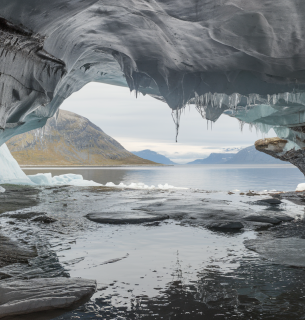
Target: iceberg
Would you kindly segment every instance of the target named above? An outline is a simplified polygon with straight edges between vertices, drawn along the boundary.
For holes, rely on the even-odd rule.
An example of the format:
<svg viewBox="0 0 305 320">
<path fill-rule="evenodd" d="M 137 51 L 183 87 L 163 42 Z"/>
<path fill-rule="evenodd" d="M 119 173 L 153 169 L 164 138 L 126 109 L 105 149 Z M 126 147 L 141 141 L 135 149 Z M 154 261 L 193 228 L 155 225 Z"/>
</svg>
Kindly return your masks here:
<svg viewBox="0 0 305 320">
<path fill-rule="evenodd" d="M 30 185 L 34 185 L 34 184 L 27 176 L 22 170 L 16 160 L 14 159 L 6 145 L 7 144 L 3 144 L 0 148 L 0 184 L 15 184 Z"/>
<path fill-rule="evenodd" d="M 66 185 L 84 187 L 88 187 L 103 186 L 104 185 L 91 180 L 85 180 L 82 175 L 78 174 L 65 174 L 53 177 L 51 173 L 40 173 L 33 175 L 26 175 L 22 170 L 16 160 L 14 159 L 5 143 L 0 148 L 0 184 L 16 184 L 36 186 L 51 186 Z M 166 183 L 165 185 L 160 184 L 156 187 L 152 185 L 152 186 L 145 185 L 144 183 L 130 183 L 129 185 L 122 183 L 116 186 L 113 182 L 108 182 L 105 186 L 110 187 L 122 188 L 137 189 L 146 189 L 150 190 L 157 189 L 165 190 L 174 189 L 188 189 L 186 188 L 175 187 Z M 0 193 L 5 192 L 4 188 L 0 186 Z"/>
</svg>

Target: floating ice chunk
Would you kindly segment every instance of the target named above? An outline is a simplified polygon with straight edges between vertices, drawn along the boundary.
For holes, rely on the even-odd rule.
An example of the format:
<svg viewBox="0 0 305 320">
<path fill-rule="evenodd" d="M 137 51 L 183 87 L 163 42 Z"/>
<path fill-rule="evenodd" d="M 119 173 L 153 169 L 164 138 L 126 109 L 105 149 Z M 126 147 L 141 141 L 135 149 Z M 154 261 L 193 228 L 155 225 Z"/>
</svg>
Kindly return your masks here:
<svg viewBox="0 0 305 320">
<path fill-rule="evenodd" d="M 26 175 L 22 170 L 16 160 L 14 159 L 6 145 L 7 144 L 3 144 L 0 148 L 0 184 L 10 183 L 13 184 L 32 185 L 34 184 Z"/>
<path fill-rule="evenodd" d="M 157 189 L 165 190 L 172 189 L 180 189 L 184 190 L 189 188 L 175 187 L 168 184 L 167 183 L 163 185 L 161 184 L 160 183 L 157 187 L 153 185 L 149 186 L 144 184 L 145 183 L 132 183 L 128 185 L 121 183 L 117 185 L 116 186 L 113 182 L 109 182 L 104 186 L 111 187 L 125 188 L 136 189 L 146 189 L 150 190 Z"/>
<path fill-rule="evenodd" d="M 52 173 L 38 173 L 40 174 L 32 175 L 28 176 L 31 181 L 37 185 L 63 185 L 84 186 L 102 186 L 102 184 L 97 183 L 91 180 L 84 180 L 82 175 L 76 174 L 65 174 L 57 176 L 52 177 Z"/>
<path fill-rule="evenodd" d="M 0 185 L 0 193 L 4 193 L 6 190 L 2 187 Z"/>
<path fill-rule="evenodd" d="M 38 185 L 51 185 L 52 183 L 52 177 L 51 173 L 38 173 L 40 174 L 32 175 L 28 175 L 27 177 L 34 183 Z"/>
<path fill-rule="evenodd" d="M 298 184 L 298 185 L 295 191 L 305 191 L 305 183 L 302 183 Z"/>
</svg>

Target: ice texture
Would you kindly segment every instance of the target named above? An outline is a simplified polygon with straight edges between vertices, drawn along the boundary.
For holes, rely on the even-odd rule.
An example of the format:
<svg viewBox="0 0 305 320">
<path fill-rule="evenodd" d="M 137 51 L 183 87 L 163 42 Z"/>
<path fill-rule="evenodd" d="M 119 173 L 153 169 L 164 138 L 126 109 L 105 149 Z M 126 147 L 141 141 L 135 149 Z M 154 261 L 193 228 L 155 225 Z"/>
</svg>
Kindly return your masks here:
<svg viewBox="0 0 305 320">
<path fill-rule="evenodd" d="M 6 145 L 7 144 L 3 144 L 0 148 L 0 184 L 12 183 L 13 184 L 34 185 L 34 184 L 26 175 L 22 170 L 16 160 L 14 159 Z"/>
<path fill-rule="evenodd" d="M 292 142 L 286 147 L 303 149 L 305 137 L 302 127 L 305 123 L 305 30 L 303 26 L 305 15 L 305 1 L 279 0 L 275 4 L 273 0 L 255 1 L 225 0 L 213 2 L 204 0 L 156 0 L 152 1 L 140 0 L 90 0 L 86 1 L 72 0 L 1 0 L 0 37 L 0 145 L 13 136 L 33 129 L 42 128 L 48 119 L 56 115 L 59 107 L 65 99 L 91 81 L 127 87 L 137 93 L 148 94 L 167 103 L 173 111 L 173 116 L 178 134 L 181 111 L 187 104 L 193 104 L 204 118 L 213 122 L 223 113 L 240 120 L 241 129 L 246 122 L 265 133 L 273 127 L 278 136 Z M 43 136 L 43 130 L 37 134 Z"/>
<path fill-rule="evenodd" d="M 5 143 L 0 148 L 0 184 L 19 184 L 37 186 L 48 186 L 67 185 L 85 187 L 103 186 L 104 185 L 91 180 L 85 180 L 82 175 L 76 174 L 65 174 L 53 177 L 51 173 L 40 173 L 33 175 L 26 175 L 22 170 L 16 160 L 14 159 Z M 165 185 L 160 184 L 157 186 L 149 186 L 142 183 L 132 183 L 128 185 L 121 183 L 118 186 L 111 182 L 109 182 L 104 186 L 121 188 L 140 189 L 159 189 L 163 190 L 172 189 L 187 189 L 172 186 L 166 183 Z M 4 188 L 0 186 L 0 192 L 5 192 Z"/>
</svg>

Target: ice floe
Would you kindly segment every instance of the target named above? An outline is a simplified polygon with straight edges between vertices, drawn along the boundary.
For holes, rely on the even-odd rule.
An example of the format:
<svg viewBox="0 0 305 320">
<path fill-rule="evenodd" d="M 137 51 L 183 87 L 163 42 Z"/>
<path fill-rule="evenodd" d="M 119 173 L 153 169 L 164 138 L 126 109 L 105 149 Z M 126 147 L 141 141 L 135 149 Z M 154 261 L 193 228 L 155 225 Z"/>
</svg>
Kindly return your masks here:
<svg viewBox="0 0 305 320">
<path fill-rule="evenodd" d="M 159 184 L 156 186 L 152 185 L 150 186 L 146 185 L 143 183 L 132 183 L 128 185 L 121 183 L 117 185 L 111 182 L 107 182 L 106 186 L 111 187 L 125 188 L 138 189 L 151 189 L 149 190 L 156 189 L 166 190 L 171 189 L 180 189 L 185 190 L 189 188 L 178 187 L 175 187 L 166 183 L 164 185 L 160 184 Z"/>
</svg>

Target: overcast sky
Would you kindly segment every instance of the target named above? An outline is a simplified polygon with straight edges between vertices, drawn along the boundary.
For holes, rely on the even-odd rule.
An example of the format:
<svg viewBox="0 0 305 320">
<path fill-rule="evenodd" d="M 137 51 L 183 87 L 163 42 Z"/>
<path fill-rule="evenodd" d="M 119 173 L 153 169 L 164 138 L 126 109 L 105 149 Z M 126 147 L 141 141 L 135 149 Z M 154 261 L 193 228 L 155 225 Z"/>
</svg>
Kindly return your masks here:
<svg viewBox="0 0 305 320">
<path fill-rule="evenodd" d="M 252 145 L 257 140 L 263 137 L 261 133 L 256 133 L 255 128 L 252 133 L 246 124 L 242 133 L 237 120 L 224 115 L 214 124 L 211 131 L 210 124 L 207 131 L 207 121 L 201 117 L 194 107 L 188 108 L 182 113 L 178 139 L 178 143 L 175 142 L 175 126 L 171 114 L 171 110 L 166 104 L 148 96 L 138 96 L 138 98 L 126 88 L 96 83 L 90 83 L 67 99 L 62 105 L 61 109 L 69 110 L 85 117 L 97 125 L 106 133 L 118 141 L 129 151 L 137 151 L 149 149 L 160 153 L 179 163 L 184 163 L 199 158 L 204 158 L 212 152 L 221 152 L 221 148 L 234 147 L 244 147 Z M 268 136 L 276 136 L 272 129 Z"/>
</svg>

